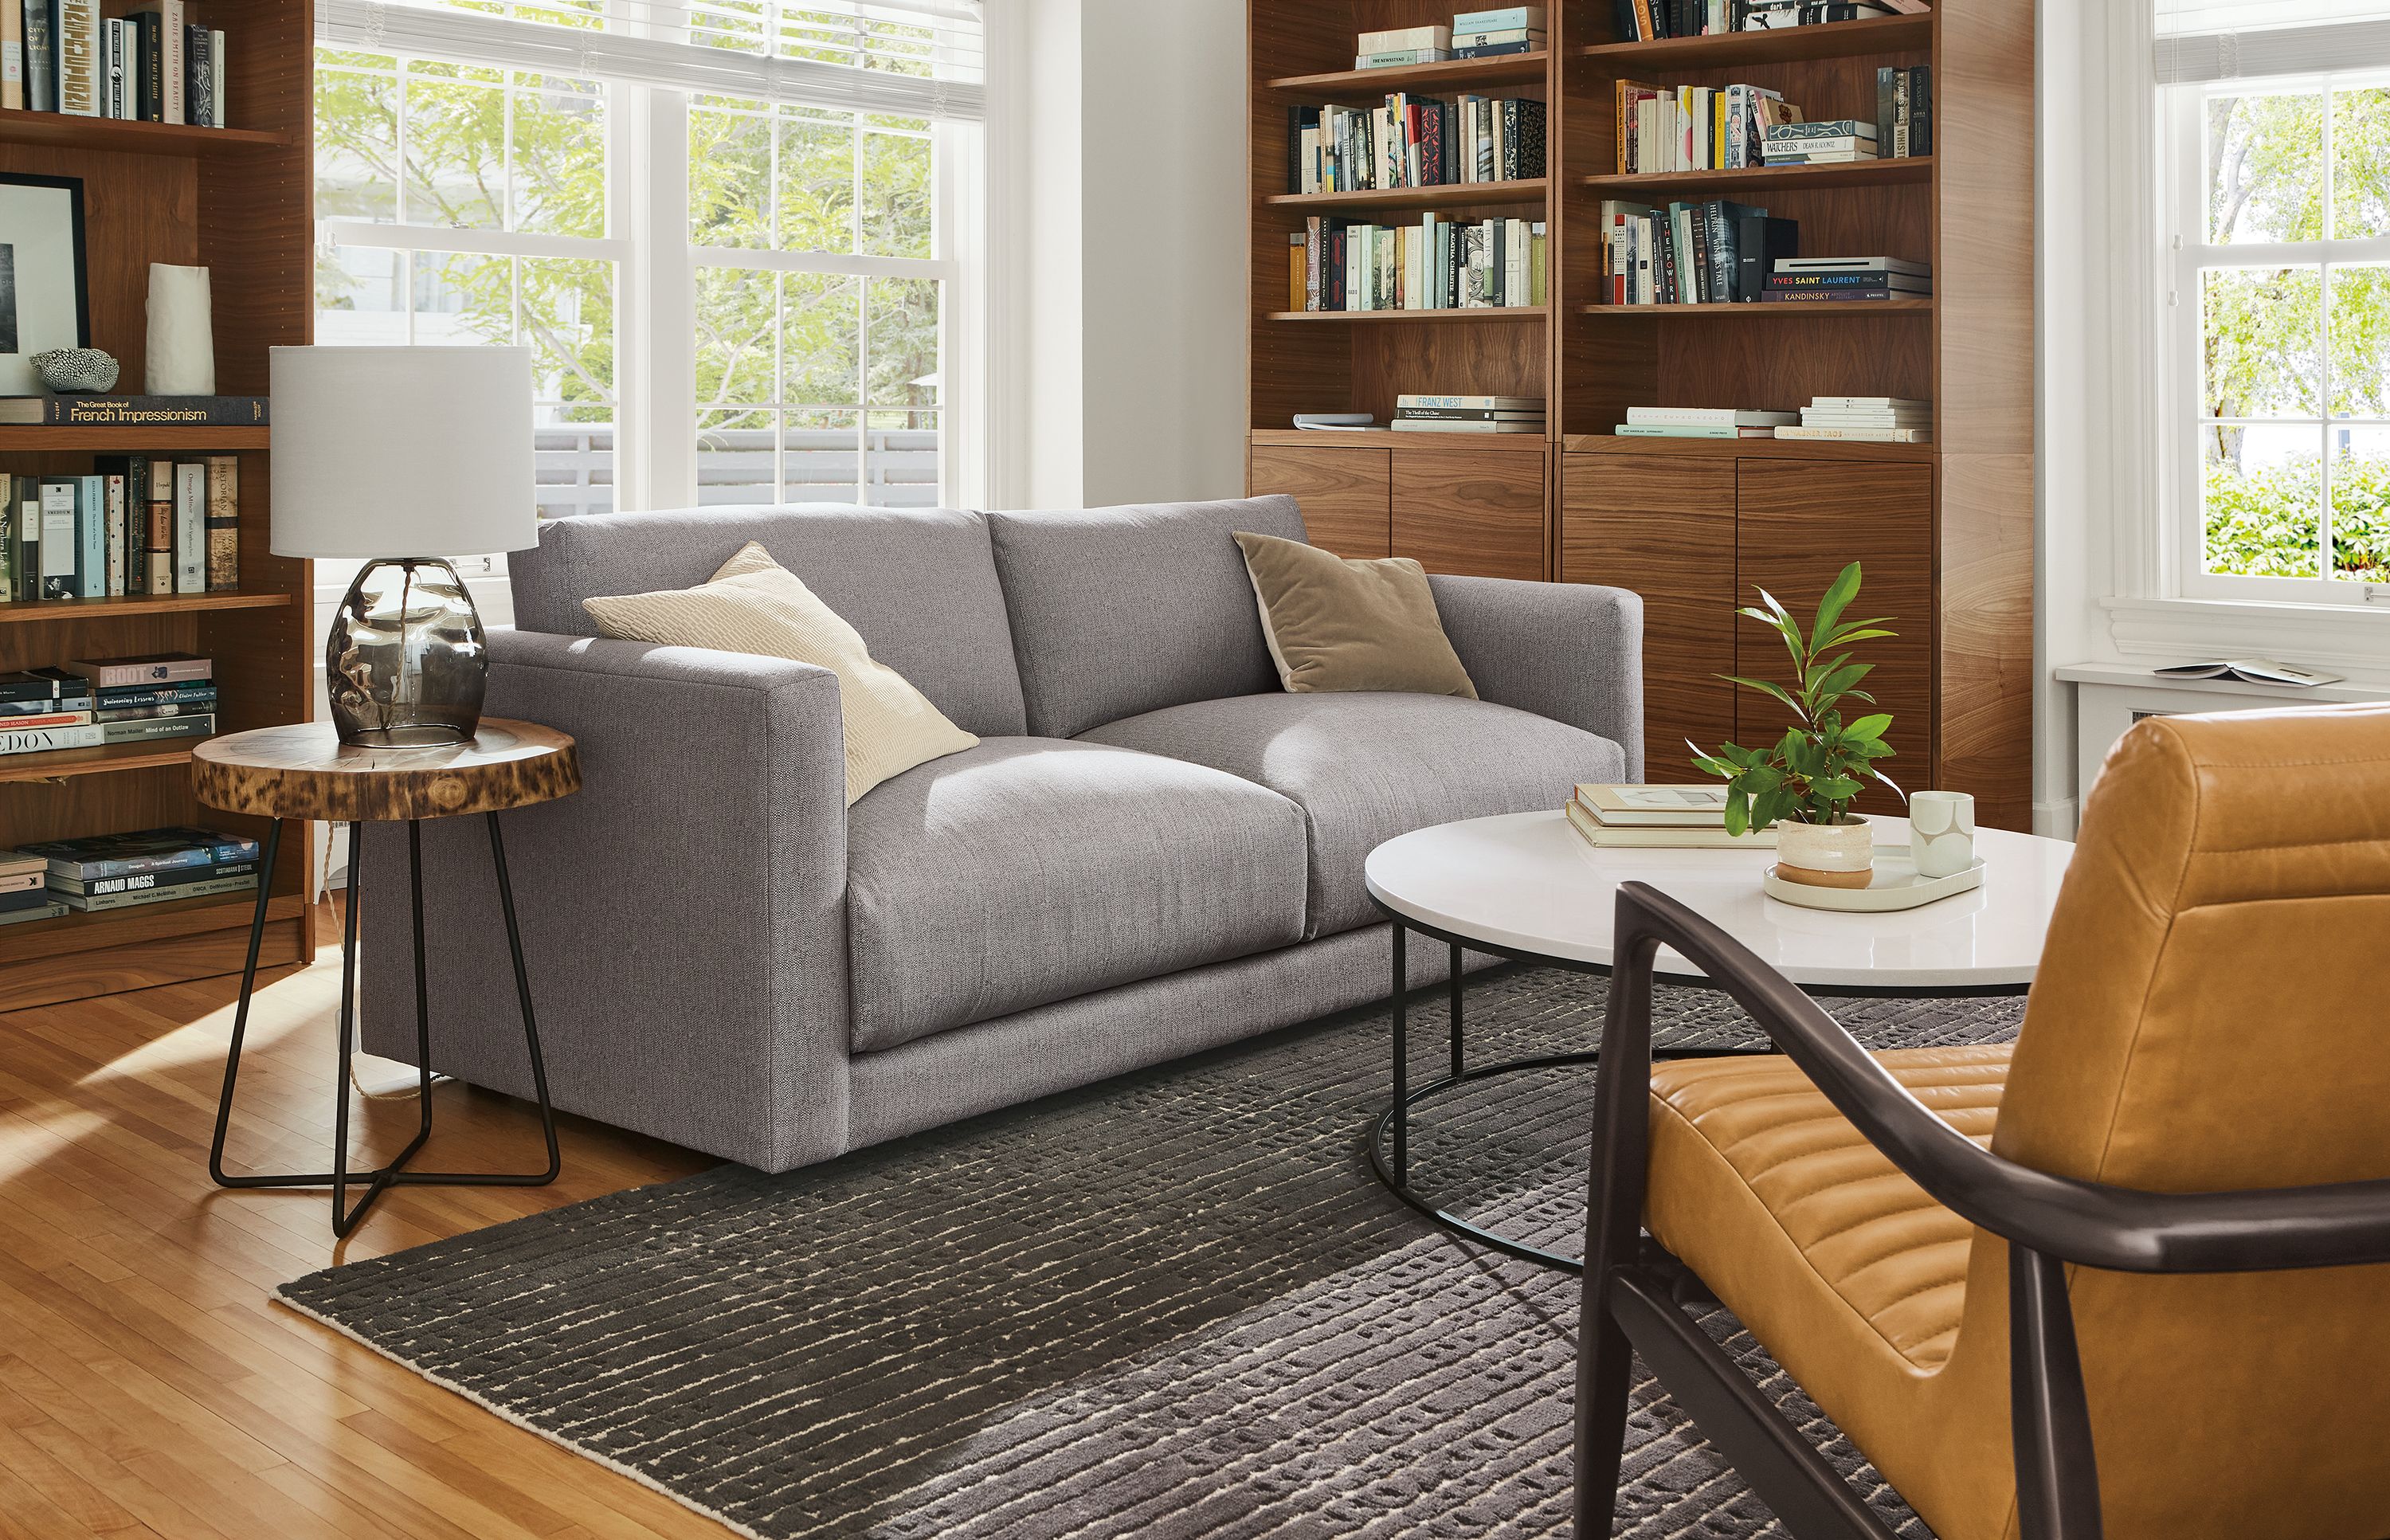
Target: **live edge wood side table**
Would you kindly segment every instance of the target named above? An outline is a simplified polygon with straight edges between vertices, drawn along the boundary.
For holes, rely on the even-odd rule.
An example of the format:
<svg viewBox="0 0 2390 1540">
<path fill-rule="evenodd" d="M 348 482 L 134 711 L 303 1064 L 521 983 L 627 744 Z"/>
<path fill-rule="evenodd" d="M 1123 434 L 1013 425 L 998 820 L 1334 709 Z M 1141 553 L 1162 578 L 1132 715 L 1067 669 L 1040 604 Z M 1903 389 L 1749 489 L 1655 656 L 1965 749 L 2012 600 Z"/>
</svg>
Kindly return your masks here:
<svg viewBox="0 0 2390 1540">
<path fill-rule="evenodd" d="M 200 802 L 229 812 L 272 818 L 210 1156 L 210 1176 L 225 1187 L 330 1187 L 334 1235 L 345 1237 L 382 1191 L 399 1185 L 537 1186 L 552 1182 L 561 1170 L 559 1146 L 497 814 L 572 794 L 581 783 L 575 741 L 564 733 L 520 721 L 482 718 L 475 739 L 461 745 L 403 749 L 341 745 L 329 723 L 301 724 L 238 733 L 202 741 L 194 751 L 194 790 Z M 420 820 L 473 814 L 485 817 L 547 1155 L 546 1168 L 537 1173 L 423 1172 L 405 1169 L 430 1133 L 432 1113 Z M 269 889 L 286 820 L 346 822 L 350 825 L 333 1166 L 331 1172 L 227 1175 L 222 1161 L 268 907 Z M 354 1038 L 356 951 L 362 899 L 360 828 L 365 821 L 408 824 L 421 1124 L 410 1143 L 386 1165 L 353 1174 L 348 1168 L 349 1091 Z M 353 1208 L 346 1207 L 345 1193 L 354 1181 L 367 1184 Z"/>
</svg>

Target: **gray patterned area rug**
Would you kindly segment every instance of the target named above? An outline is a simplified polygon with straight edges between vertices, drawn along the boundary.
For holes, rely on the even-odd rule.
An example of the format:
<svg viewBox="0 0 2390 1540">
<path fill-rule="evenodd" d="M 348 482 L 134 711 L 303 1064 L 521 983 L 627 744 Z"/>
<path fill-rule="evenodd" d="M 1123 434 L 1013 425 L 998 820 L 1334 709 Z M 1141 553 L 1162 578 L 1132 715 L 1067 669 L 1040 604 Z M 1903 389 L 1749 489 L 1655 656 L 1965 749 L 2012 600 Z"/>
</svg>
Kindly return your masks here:
<svg viewBox="0 0 2390 1540">
<path fill-rule="evenodd" d="M 1376 1011 L 1320 1022 L 777 1177 L 729 1166 L 308 1277 L 285 1287 L 285 1302 L 507 1417 L 752 1535 L 1103 1540 L 1107 1537 L 1567 1536 L 1575 1279 L 1483 1251 L 1421 1222 L 1372 1183 L 1358 1141 L 1389 1089 L 1385 1018 Z M 1414 1126 L 1415 1180 L 1458 1213 L 1574 1254 L 1582 1222 L 1592 1072 L 1564 1069 L 1494 1079 L 1432 1107 Z M 1780 1535 L 1778 1525 L 1663 1392 L 1638 1385 L 1617 1533 L 1638 1539 Z M 1467 1033 L 1473 1061 L 1587 1047 L 1598 1040 L 1602 980 L 1513 970 L 1471 984 Z M 1840 1002 L 1837 1014 L 1872 1046 L 1925 1046 L 2010 1037 L 2023 1007 L 2014 1000 Z M 1713 1310 L 1705 1324 L 1906 1536 L 1926 1533 L 1728 1315 Z M 1750 1023 L 1715 993 L 1663 988 L 1664 1044 L 1750 1042 Z M 1441 1053 L 1441 990 L 1418 1019 L 1419 1074 L 1433 1073 Z"/>
</svg>

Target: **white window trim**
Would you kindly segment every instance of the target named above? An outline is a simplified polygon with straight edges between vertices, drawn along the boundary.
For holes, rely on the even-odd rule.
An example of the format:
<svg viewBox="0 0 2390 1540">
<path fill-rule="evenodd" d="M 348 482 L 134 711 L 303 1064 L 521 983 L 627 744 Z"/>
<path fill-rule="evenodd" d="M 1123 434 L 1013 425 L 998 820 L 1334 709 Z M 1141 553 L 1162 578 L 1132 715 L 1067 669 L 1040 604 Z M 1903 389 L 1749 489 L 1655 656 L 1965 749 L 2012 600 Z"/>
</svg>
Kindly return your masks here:
<svg viewBox="0 0 2390 1540">
<path fill-rule="evenodd" d="M 2167 281 L 2175 256 L 2165 240 L 2159 167 L 2161 118 L 2154 19 L 2147 0 L 2123 0 L 2085 17 L 2091 55 L 2082 83 L 2095 98 L 2085 118 L 2088 143 L 2048 152 L 2081 155 L 2091 173 L 2084 181 L 2088 301 L 2094 321 L 2081 346 L 2093 411 L 2087 436 L 2088 477 L 2080 504 L 2089 527 L 2051 533 L 2059 558 L 2079 535 L 2090 570 L 2096 629 L 2075 645 L 2122 660 L 2179 661 L 2208 656 L 2278 654 L 2371 683 L 2390 684 L 2390 607 L 2199 597 L 2183 592 L 2177 493 L 2167 477 L 2175 459 L 2163 439 L 2170 421 L 2163 353 L 2175 316 Z"/>
<path fill-rule="evenodd" d="M 2165 324 L 2160 348 L 2160 505 L 2174 528 L 2162 536 L 2173 568 L 2172 594 L 2182 598 L 2280 608 L 2312 607 L 2336 610 L 2363 606 L 2390 608 L 2390 584 L 2327 580 L 2322 574 L 2295 578 L 2217 574 L 2204 571 L 2204 490 L 2200 474 L 2203 392 L 2197 377 L 2201 354 L 2202 275 L 2205 270 L 2231 267 L 2311 267 L 2390 262 L 2390 237 L 2215 244 L 2206 241 L 2206 169 L 2201 162 L 2206 105 L 2218 96 L 2333 91 L 2384 83 L 2383 71 L 2315 71 L 2257 80 L 2237 79 L 2160 86 L 2160 183 L 2165 190 Z M 2390 428 L 2390 418 L 2284 418 L 2297 425 L 2314 424 L 2320 450 L 2329 456 L 2329 435 L 2337 428 Z M 2332 113 L 2324 113 L 2323 161 L 2330 167 L 2333 151 Z M 2235 418 L 2230 426 L 2272 426 L 2266 418 Z M 2319 511 L 2329 541 L 2329 505 Z M 2330 313 L 2327 302 L 2323 346 L 2329 347 Z"/>
<path fill-rule="evenodd" d="M 934 118 L 933 257 L 902 258 L 697 246 L 689 237 L 687 187 L 688 94 L 682 89 L 646 83 L 625 65 L 609 83 L 609 235 L 590 237 L 341 220 L 321 221 L 323 232 L 347 246 L 511 256 L 594 258 L 617 262 L 614 506 L 623 511 L 698 505 L 695 306 L 698 269 L 709 266 L 937 280 L 941 284 L 940 504 L 978 507 L 994 484 L 985 316 L 988 254 L 984 129 L 983 87 L 940 82 L 940 101 L 959 116 Z M 687 7 L 678 0 L 617 0 L 618 24 L 610 33 L 561 40 L 554 29 L 466 13 L 430 11 L 372 0 L 326 0 L 318 38 L 337 47 L 412 57 L 457 58 L 458 48 L 442 37 L 471 33 L 508 55 L 534 50 L 509 67 L 586 74 L 601 47 L 636 63 L 643 42 L 655 53 L 684 53 Z M 825 89 L 823 66 L 704 49 L 708 61 L 738 73 L 712 90 L 777 99 Z M 972 11 L 931 0 L 899 0 L 880 9 L 968 17 Z M 912 87 L 907 76 L 852 83 L 857 91 Z M 874 98 L 853 109 L 901 112 L 919 105 Z M 547 58 L 569 42 L 585 55 Z M 858 403 L 858 434 L 867 431 L 867 409 Z"/>
</svg>

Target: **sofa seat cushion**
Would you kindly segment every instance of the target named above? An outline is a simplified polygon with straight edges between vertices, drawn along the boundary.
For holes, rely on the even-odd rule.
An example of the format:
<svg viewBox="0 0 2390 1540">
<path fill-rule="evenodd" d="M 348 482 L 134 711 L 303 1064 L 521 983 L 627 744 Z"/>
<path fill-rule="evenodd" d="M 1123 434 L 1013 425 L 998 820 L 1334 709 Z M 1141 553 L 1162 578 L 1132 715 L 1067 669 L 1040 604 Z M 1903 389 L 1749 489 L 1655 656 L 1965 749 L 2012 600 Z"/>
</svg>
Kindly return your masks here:
<svg viewBox="0 0 2390 1540">
<path fill-rule="evenodd" d="M 1291 802 L 1251 781 L 1182 760 L 1066 740 L 996 737 L 887 779 L 854 803 L 847 817 L 852 1048 L 867 1052 L 1087 992 L 1291 944 L 1303 938 L 1306 878 L 1304 815 Z"/>
<path fill-rule="evenodd" d="M 1174 707 L 1111 723 L 1085 734 L 1081 739 L 1165 755 L 1228 772 L 1280 793 L 1302 808 L 1309 832 L 1308 937 L 1356 929 L 1381 918 L 1364 889 L 1363 862 L 1376 844 L 1417 828 L 1469 817 L 1561 807 L 1578 781 L 1617 781 L 1625 772 L 1619 745 L 1584 730 L 1518 710 L 1459 697 L 1393 693 L 1254 694 Z"/>
</svg>

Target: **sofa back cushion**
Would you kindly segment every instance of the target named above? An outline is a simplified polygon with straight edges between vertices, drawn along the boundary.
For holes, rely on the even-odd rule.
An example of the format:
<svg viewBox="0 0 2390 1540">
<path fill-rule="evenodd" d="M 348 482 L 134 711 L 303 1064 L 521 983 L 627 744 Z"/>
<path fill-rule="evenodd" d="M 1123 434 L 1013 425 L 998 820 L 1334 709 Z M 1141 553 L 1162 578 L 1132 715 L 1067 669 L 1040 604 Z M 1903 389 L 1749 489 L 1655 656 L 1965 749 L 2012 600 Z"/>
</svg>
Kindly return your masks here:
<svg viewBox="0 0 2390 1540">
<path fill-rule="evenodd" d="M 1021 735 L 1025 729 L 1022 681 L 1013 661 L 1011 632 L 993 558 L 987 520 L 976 512 L 846 507 L 731 507 L 572 517 L 543 522 L 539 547 L 513 554 L 509 570 L 517 625 L 525 630 L 590 635 L 598 629 L 581 605 L 585 598 L 698 586 L 752 540 L 859 633 L 873 658 L 902 675 L 964 732 L 985 736 Z"/>
<path fill-rule="evenodd" d="M 1233 534 L 1240 530 L 1302 541 L 1305 530 L 1293 498 L 1272 496 L 1240 500 L 1128 506 L 1088 510 L 991 512 L 987 517 L 1015 645 L 1030 733 L 1064 738 L 1128 716 L 1189 702 L 1276 690 L 1279 683 L 1259 622 L 1253 590 Z"/>
</svg>

